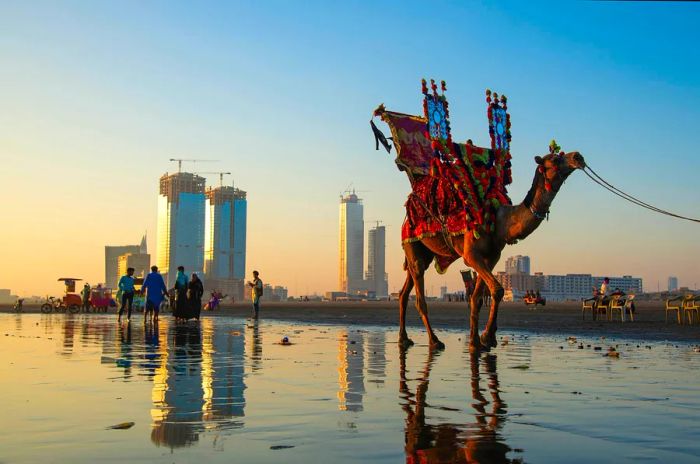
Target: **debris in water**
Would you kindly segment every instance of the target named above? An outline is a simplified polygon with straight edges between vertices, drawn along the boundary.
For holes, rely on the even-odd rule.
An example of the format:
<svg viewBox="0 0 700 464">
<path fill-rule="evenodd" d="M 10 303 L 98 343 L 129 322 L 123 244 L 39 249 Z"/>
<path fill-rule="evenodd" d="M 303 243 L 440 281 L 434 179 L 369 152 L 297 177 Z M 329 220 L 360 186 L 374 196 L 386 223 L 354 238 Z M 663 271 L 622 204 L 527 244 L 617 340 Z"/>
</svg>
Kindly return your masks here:
<svg viewBox="0 0 700 464">
<path fill-rule="evenodd" d="M 106 428 L 108 429 L 121 430 L 125 430 L 130 428 L 134 426 L 136 422 L 123 422 Z"/>
<path fill-rule="evenodd" d="M 271 451 L 272 450 L 280 450 L 285 449 L 294 448 L 294 445 L 274 445 L 270 446 Z"/>
</svg>

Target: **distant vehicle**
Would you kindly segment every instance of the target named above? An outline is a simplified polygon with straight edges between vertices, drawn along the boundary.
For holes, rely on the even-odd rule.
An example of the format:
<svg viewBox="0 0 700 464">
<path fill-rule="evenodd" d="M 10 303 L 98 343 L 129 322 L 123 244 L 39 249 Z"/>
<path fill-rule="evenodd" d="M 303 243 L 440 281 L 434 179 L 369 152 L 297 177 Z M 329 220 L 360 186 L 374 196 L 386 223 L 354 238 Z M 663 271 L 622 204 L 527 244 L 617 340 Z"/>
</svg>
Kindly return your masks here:
<svg viewBox="0 0 700 464">
<path fill-rule="evenodd" d="M 22 312 L 23 308 L 23 303 L 24 299 L 17 299 L 13 307 L 13 310 L 16 312 Z"/>
<path fill-rule="evenodd" d="M 41 307 L 41 312 L 47 314 L 53 312 L 60 313 L 64 313 L 67 311 L 74 314 L 80 312 L 80 301 L 76 302 L 73 299 L 67 298 L 60 299 L 55 297 L 49 296 L 51 297 L 47 297 L 46 301 Z"/>
</svg>

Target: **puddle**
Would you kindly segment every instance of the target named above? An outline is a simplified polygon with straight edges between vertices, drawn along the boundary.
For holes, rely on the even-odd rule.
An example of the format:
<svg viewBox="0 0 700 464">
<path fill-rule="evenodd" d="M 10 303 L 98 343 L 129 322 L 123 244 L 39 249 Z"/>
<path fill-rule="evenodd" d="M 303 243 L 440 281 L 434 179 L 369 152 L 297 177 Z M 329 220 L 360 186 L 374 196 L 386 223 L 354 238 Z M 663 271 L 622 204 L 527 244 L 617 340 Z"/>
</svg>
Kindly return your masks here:
<svg viewBox="0 0 700 464">
<path fill-rule="evenodd" d="M 318 326 L 220 317 L 203 319 L 200 325 L 177 326 L 165 317 L 157 326 L 145 325 L 137 318 L 128 325 L 118 325 L 112 316 L 74 315 L 0 314 L 0 341 L 3 415 L 0 419 L 0 462 L 35 462 L 41 457 L 57 462 L 131 461 L 154 462 L 284 462 L 489 463 L 524 462 L 699 462 L 700 444 L 695 436 L 700 403 L 698 380 L 700 356 L 691 345 L 580 337 L 568 344 L 567 336 L 546 336 L 509 332 L 499 334 L 508 341 L 489 354 L 471 357 L 461 332 L 440 331 L 446 351 L 430 353 L 423 332 L 411 330 L 417 346 L 401 351 L 396 331 L 373 327 Z M 603 356 L 612 345 L 621 356 Z M 288 346 L 278 344 L 285 335 L 294 343 Z"/>
</svg>

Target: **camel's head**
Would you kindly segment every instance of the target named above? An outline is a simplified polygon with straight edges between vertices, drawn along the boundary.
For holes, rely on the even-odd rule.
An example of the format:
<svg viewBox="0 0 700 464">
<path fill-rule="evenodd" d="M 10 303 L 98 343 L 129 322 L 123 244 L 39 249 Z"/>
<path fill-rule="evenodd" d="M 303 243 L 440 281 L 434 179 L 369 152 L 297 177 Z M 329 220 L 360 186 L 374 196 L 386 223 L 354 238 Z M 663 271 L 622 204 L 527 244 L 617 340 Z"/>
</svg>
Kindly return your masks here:
<svg viewBox="0 0 700 464">
<path fill-rule="evenodd" d="M 558 191 L 561 186 L 569 175 L 577 169 L 583 169 L 586 165 L 583 157 L 579 152 L 561 153 L 551 153 L 545 156 L 536 156 L 535 160 L 538 165 L 538 172 L 544 177 L 544 184 L 547 191 Z"/>
</svg>

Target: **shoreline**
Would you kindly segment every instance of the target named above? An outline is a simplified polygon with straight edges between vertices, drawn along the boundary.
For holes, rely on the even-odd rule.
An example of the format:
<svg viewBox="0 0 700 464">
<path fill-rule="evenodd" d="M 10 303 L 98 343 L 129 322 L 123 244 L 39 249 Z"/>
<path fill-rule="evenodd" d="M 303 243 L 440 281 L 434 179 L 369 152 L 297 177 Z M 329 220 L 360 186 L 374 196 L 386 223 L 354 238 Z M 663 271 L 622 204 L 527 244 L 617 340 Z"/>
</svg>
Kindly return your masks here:
<svg viewBox="0 0 700 464">
<path fill-rule="evenodd" d="M 691 342 L 700 342 L 700 324 L 678 325 L 674 312 L 669 314 L 669 323 L 665 324 L 665 310 L 662 302 L 639 302 L 634 322 L 612 321 L 592 321 L 590 313 L 586 313 L 586 320 L 582 320 L 580 302 L 553 302 L 544 307 L 530 308 L 519 302 L 506 302 L 499 307 L 498 324 L 499 333 L 509 330 L 522 330 L 534 333 L 567 336 L 571 335 L 617 337 L 637 340 Z M 262 300 L 260 315 L 261 319 L 314 324 L 337 325 L 368 325 L 398 329 L 398 301 L 362 302 L 266 302 Z M 442 302 L 435 301 L 428 304 L 431 325 L 436 329 L 451 329 L 468 331 L 468 321 L 467 306 L 465 302 Z M 216 312 L 202 311 L 202 317 L 248 317 L 252 310 L 252 303 L 246 302 L 224 306 Z M 407 309 L 407 324 L 409 335 L 424 330 L 413 301 Z M 39 305 L 26 305 L 21 314 L 40 313 Z M 483 308 L 480 312 L 480 329 L 484 328 L 489 312 Z M 11 306 L 0 306 L 0 313 L 14 314 Z M 115 309 L 111 309 L 108 313 L 97 313 L 116 315 Z M 170 317 L 170 313 L 165 313 L 161 317 Z M 140 312 L 133 316 L 138 319 Z"/>
</svg>

